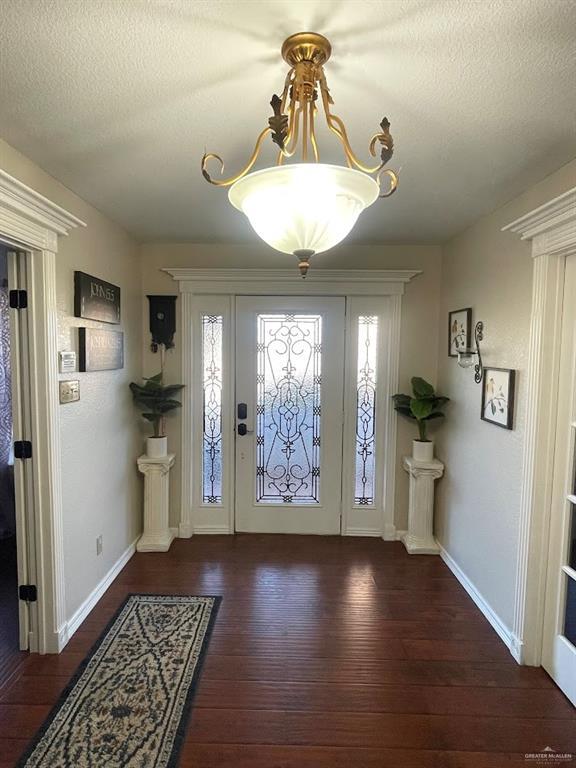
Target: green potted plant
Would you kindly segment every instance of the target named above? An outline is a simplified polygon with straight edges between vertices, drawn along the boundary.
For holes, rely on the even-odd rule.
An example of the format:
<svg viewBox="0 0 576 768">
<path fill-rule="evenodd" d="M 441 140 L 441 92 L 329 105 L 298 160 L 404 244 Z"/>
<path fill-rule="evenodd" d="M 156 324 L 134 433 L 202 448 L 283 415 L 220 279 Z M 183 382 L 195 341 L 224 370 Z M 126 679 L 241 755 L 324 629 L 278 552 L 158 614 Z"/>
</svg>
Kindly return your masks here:
<svg viewBox="0 0 576 768">
<path fill-rule="evenodd" d="M 412 395 L 402 394 L 393 395 L 394 407 L 397 412 L 417 423 L 420 438 L 413 440 L 413 458 L 420 461 L 431 461 L 433 457 L 434 443 L 427 437 L 427 423 L 432 420 L 444 417 L 443 408 L 451 398 L 437 395 L 432 385 L 420 377 L 412 377 L 411 382 L 413 392 Z"/>
<path fill-rule="evenodd" d="M 167 455 L 167 438 L 165 432 L 165 416 L 172 411 L 181 407 L 181 402 L 174 397 L 176 393 L 183 389 L 184 385 L 180 384 L 164 385 L 163 380 L 163 371 L 152 377 L 145 378 L 143 386 L 134 382 L 129 384 L 135 404 L 141 408 L 143 418 L 153 425 L 154 432 L 153 436 L 147 438 L 147 455 L 152 458 L 160 458 Z"/>
</svg>

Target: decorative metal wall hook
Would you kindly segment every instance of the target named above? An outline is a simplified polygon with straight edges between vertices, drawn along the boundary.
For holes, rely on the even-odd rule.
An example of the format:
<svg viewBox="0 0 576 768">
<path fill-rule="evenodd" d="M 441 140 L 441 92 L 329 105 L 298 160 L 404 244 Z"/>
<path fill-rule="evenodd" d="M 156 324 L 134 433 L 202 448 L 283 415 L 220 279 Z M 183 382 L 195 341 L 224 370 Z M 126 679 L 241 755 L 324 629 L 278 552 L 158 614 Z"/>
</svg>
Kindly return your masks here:
<svg viewBox="0 0 576 768">
<path fill-rule="evenodd" d="M 475 348 L 469 347 L 463 349 L 458 352 L 458 364 L 465 369 L 474 366 L 475 373 L 474 378 L 476 383 L 481 383 L 483 379 L 484 373 L 483 363 L 480 348 L 480 343 L 483 339 L 484 326 L 482 321 L 478 321 L 475 326 L 474 333 L 474 338 Z"/>
</svg>

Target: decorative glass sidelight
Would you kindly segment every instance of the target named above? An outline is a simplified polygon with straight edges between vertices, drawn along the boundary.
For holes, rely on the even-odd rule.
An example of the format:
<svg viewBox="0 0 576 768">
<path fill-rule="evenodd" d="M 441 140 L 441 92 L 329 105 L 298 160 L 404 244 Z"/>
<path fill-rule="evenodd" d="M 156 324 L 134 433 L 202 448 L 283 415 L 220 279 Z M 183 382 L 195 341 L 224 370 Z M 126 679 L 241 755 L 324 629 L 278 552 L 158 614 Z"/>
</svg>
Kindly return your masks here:
<svg viewBox="0 0 576 768">
<path fill-rule="evenodd" d="M 203 383 L 203 439 L 202 472 L 202 496 L 204 504 L 222 504 L 222 349 L 223 317 L 219 315 L 202 315 L 202 361 Z"/>
<path fill-rule="evenodd" d="M 256 438 L 257 461 L 256 474 L 256 502 L 263 503 L 319 504 L 320 500 L 321 396 L 321 367 L 322 319 L 320 315 L 300 314 L 259 314 L 257 318 L 257 383 Z"/>
<path fill-rule="evenodd" d="M 355 468 L 355 505 L 374 505 L 375 485 L 375 444 L 377 351 L 378 317 L 363 315 L 358 317 L 357 397 L 356 402 L 356 445 Z"/>
</svg>

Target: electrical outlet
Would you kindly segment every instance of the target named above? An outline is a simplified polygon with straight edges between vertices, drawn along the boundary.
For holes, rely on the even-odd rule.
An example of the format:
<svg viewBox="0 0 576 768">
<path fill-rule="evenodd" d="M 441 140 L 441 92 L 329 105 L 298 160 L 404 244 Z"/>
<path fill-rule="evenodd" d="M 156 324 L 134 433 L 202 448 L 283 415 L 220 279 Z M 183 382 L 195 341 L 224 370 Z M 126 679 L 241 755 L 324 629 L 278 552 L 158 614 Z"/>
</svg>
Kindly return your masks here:
<svg viewBox="0 0 576 768">
<path fill-rule="evenodd" d="M 96 540 L 96 553 L 97 555 L 101 555 L 103 550 L 103 536 L 99 535 Z"/>
</svg>

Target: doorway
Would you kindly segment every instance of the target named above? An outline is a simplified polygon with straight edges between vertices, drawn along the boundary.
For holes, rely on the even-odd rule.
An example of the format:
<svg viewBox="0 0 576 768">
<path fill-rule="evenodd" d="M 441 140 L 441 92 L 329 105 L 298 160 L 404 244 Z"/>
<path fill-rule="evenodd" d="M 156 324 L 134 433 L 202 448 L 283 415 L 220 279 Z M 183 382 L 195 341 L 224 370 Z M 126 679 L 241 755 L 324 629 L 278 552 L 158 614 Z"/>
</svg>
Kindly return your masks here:
<svg viewBox="0 0 576 768">
<path fill-rule="evenodd" d="M 31 434 L 29 399 L 28 326 L 26 256 L 0 243 L 0 570 L 0 682 L 8 676 L 20 657 L 19 651 L 34 648 L 35 616 L 32 606 L 32 594 L 21 595 L 28 599 L 19 599 L 19 585 L 35 583 L 33 571 L 33 529 L 31 525 L 31 506 L 32 461 L 26 459 L 28 442 L 14 438 L 26 437 L 29 442 Z"/>
<path fill-rule="evenodd" d="M 190 316 L 192 361 L 188 401 L 184 405 L 192 410 L 190 440 L 184 435 L 183 458 L 190 450 L 193 530 L 197 533 L 229 533 L 240 532 L 386 536 L 388 519 L 393 515 L 393 480 L 395 460 L 394 414 L 390 396 L 397 385 L 398 296 L 211 295 L 194 297 Z"/>
<path fill-rule="evenodd" d="M 576 705 L 576 256 L 568 256 L 565 262 L 565 269 L 558 405 L 552 499 L 544 623 L 542 665 L 572 702 Z"/>
<path fill-rule="evenodd" d="M 0 243 L 0 683 L 10 674 L 19 646 L 18 593 L 16 527 L 14 483 L 13 426 L 12 421 L 11 348 L 11 332 L 8 275 L 8 249 Z"/>
</svg>

